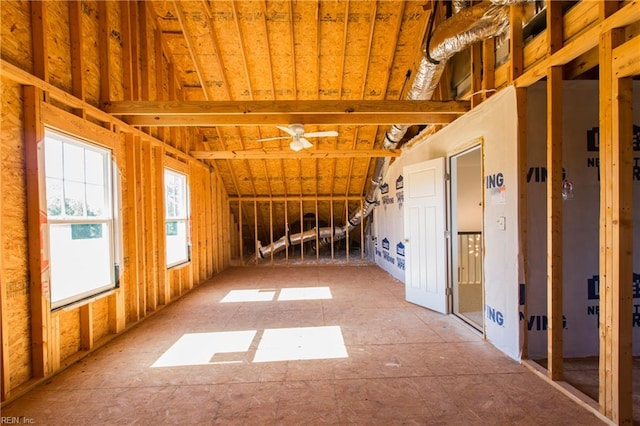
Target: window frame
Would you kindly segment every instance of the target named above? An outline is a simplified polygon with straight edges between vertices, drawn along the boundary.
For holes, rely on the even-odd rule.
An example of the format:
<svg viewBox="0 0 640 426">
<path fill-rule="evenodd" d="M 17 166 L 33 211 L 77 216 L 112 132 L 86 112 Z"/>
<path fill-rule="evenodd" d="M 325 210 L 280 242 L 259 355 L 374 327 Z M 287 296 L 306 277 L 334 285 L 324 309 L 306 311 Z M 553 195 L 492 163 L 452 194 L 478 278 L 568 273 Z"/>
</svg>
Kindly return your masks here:
<svg viewBox="0 0 640 426">
<path fill-rule="evenodd" d="M 52 228 L 61 225 L 75 225 L 100 224 L 103 229 L 107 228 L 108 258 L 109 283 L 77 292 L 70 296 L 54 301 L 53 297 L 56 284 L 52 273 L 50 277 L 49 303 L 51 311 L 68 308 L 103 294 L 111 292 L 119 288 L 119 266 L 118 257 L 119 251 L 117 245 L 120 237 L 116 234 L 120 231 L 117 213 L 119 198 L 116 192 L 118 175 L 115 165 L 113 148 L 94 142 L 87 138 L 48 126 L 44 124 L 43 163 L 39 173 L 44 185 L 42 186 L 44 206 L 47 217 L 42 244 L 43 249 L 47 251 L 51 269 Z M 46 182 L 50 177 L 47 172 L 47 141 L 52 135 L 60 140 L 62 147 L 67 144 L 97 153 L 102 156 L 103 168 L 103 200 L 104 212 L 96 217 L 87 215 L 86 191 L 87 187 L 86 176 L 82 186 L 85 198 L 82 216 L 67 215 L 65 211 L 64 190 L 65 177 L 61 178 L 62 190 L 61 208 L 63 213 L 58 217 L 50 215 L 48 208 L 48 188 Z M 64 166 L 64 147 L 61 160 Z"/>
<path fill-rule="evenodd" d="M 184 171 L 165 165 L 163 168 L 163 182 L 164 214 L 164 233 L 165 239 L 164 243 L 165 257 L 165 267 L 168 269 L 180 267 L 190 263 L 191 261 L 191 213 L 190 196 L 189 175 Z M 168 214 L 167 179 L 167 174 L 171 174 L 184 179 L 184 215 L 170 216 Z M 169 222 L 183 222 L 185 230 L 185 247 L 186 256 L 176 261 L 169 262 L 168 250 L 170 245 L 168 239 L 167 227 Z"/>
</svg>

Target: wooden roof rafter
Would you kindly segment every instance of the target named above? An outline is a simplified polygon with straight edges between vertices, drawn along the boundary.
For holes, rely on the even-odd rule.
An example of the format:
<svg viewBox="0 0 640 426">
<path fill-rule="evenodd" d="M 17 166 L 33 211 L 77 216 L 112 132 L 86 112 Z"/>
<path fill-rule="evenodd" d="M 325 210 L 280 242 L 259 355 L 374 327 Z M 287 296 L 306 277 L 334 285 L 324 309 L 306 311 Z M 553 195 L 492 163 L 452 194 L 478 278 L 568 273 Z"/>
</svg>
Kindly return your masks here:
<svg viewBox="0 0 640 426">
<path fill-rule="evenodd" d="M 234 186 L 236 190 L 236 194 L 240 194 L 239 186 L 236 178 L 234 173 L 231 171 L 233 170 L 230 162 L 227 159 L 227 164 L 230 171 L 231 176 Z M 216 132 L 218 137 L 218 139 L 223 149 L 226 150 L 226 148 L 224 140 L 222 137 L 218 128 L 216 128 Z"/>
<path fill-rule="evenodd" d="M 293 89 L 293 98 L 297 100 L 297 92 L 298 94 L 297 85 L 297 73 L 295 59 L 295 43 L 294 24 L 293 19 L 294 15 L 293 6 L 294 2 L 288 2 L 289 10 L 289 19 L 291 50 L 291 55 L 290 53 L 291 61 L 291 66 Z"/>
<path fill-rule="evenodd" d="M 184 99 L 183 87 L 179 77 L 179 73 L 174 60 L 169 63 L 167 79 L 168 81 L 168 94 L 170 102 L 178 102 Z M 177 1 L 172 1 L 172 5 L 177 18 L 191 58 L 194 59 L 195 53 L 192 48 L 188 30 L 185 24 L 185 17 Z M 170 141 L 176 148 L 181 149 L 181 141 L 184 137 L 185 128 L 172 128 L 169 130 L 170 136 Z M 194 62 L 201 87 L 204 92 L 205 99 L 209 99 L 198 65 Z"/>
<path fill-rule="evenodd" d="M 229 84 L 224 65 L 222 61 L 221 56 L 219 41 L 215 31 L 213 17 L 208 3 L 206 0 L 202 0 L 203 8 L 207 17 L 207 25 L 209 37 L 210 37 L 214 55 L 217 59 L 216 64 L 222 79 L 222 84 L 225 90 L 227 97 L 227 99 L 231 99 Z"/>
<path fill-rule="evenodd" d="M 238 44 L 242 59 L 245 78 L 248 92 L 251 100 L 254 100 L 253 89 L 250 76 L 249 68 L 247 62 L 247 57 L 244 44 L 244 40 L 238 17 L 238 13 L 236 0 L 232 0 L 231 4 L 233 13 L 233 19 L 238 39 Z M 246 164 L 250 182 L 254 196 L 257 194 L 254 178 L 250 163 L 247 162 Z M 236 133 L 239 138 L 240 144 L 243 150 L 245 149 L 241 128 L 236 127 Z M 266 171 L 266 162 L 263 161 L 263 165 Z"/>
<path fill-rule="evenodd" d="M 266 0 L 262 0 L 260 3 L 260 10 L 262 14 L 262 25 L 265 36 L 266 49 L 267 53 L 266 57 L 268 62 L 268 66 L 267 68 L 269 75 L 268 80 L 270 84 L 270 89 L 275 101 L 277 94 L 276 96 L 275 84 L 273 74 L 273 66 L 271 58 L 271 48 L 269 40 L 269 32 L 266 17 L 267 13 L 266 8 Z M 273 190 L 267 162 L 265 160 L 263 163 L 267 180 L 268 189 L 270 198 L 273 195 Z M 258 135 L 259 139 L 263 138 L 259 127 L 258 130 Z M 284 177 L 284 164 L 282 161 L 280 164 Z M 272 215 L 269 221 L 273 221 Z M 271 213 L 272 214 L 272 209 L 270 209 Z M 272 235 L 270 239 L 273 239 Z"/>
<path fill-rule="evenodd" d="M 316 19 L 316 41 L 315 45 L 316 53 L 315 57 L 317 58 L 316 63 L 316 78 L 317 96 L 318 100 L 320 96 L 321 80 L 321 63 L 320 59 L 321 53 L 321 27 L 319 19 Z M 315 14 L 318 18 L 320 15 L 320 0 L 316 0 L 316 12 Z"/>
<path fill-rule="evenodd" d="M 291 51 L 291 60 L 292 80 L 294 88 L 293 93 L 293 98 L 297 100 L 298 99 L 297 78 L 297 72 L 295 58 L 296 58 L 295 41 L 294 18 L 294 12 L 293 8 L 294 2 L 289 2 L 289 19 L 290 29 Z M 301 162 L 298 162 L 299 168 L 298 176 L 302 176 L 301 172 L 302 170 Z M 299 181 L 300 185 L 300 197 L 303 193 L 302 186 L 302 181 L 301 177 Z M 283 176 L 287 175 L 286 174 L 286 170 L 283 163 Z M 285 182 L 287 181 L 285 178 Z"/>
<path fill-rule="evenodd" d="M 340 63 L 340 73 L 339 75 L 343 76 L 345 67 L 346 57 L 346 50 L 348 30 L 348 26 L 349 20 L 345 18 L 344 23 L 342 45 L 342 57 Z M 344 79 L 340 78 L 338 98 L 342 100 L 343 87 L 343 83 Z M 337 168 L 337 159 L 333 161 L 331 175 L 334 176 Z M 349 2 L 345 2 L 345 16 L 348 17 L 349 15 Z M 331 193 L 334 193 L 335 187 L 335 178 L 331 184 Z M 337 149 L 338 139 L 336 138 L 334 142 L 334 149 Z"/>
<path fill-rule="evenodd" d="M 371 16 L 370 20 L 371 22 L 368 41 L 369 49 L 367 49 L 366 56 L 364 62 L 364 66 L 362 83 L 362 87 L 360 95 L 360 99 L 364 99 L 369 68 L 370 67 L 371 55 L 373 40 L 374 33 L 376 25 L 377 2 L 371 2 Z"/>
<path fill-rule="evenodd" d="M 250 76 L 249 68 L 247 62 L 247 58 L 244 40 L 238 17 L 237 0 L 233 0 L 231 3 L 233 14 L 233 21 L 235 25 L 235 29 L 237 34 L 237 44 L 242 61 L 243 65 L 244 77 L 246 81 L 246 84 L 250 99 L 253 100 L 253 89 Z"/>
<path fill-rule="evenodd" d="M 307 99 L 311 97 L 319 101 L 321 88 L 320 84 L 321 68 L 320 29 L 321 25 L 319 19 L 307 23 L 308 27 L 304 27 L 304 33 L 309 34 L 309 40 L 307 44 L 309 56 L 314 59 L 315 65 L 309 65 L 309 69 L 315 69 L 315 80 L 310 79 L 308 84 L 313 84 L 311 88 L 314 95 L 305 94 L 303 98 Z M 318 172 L 318 158 L 310 162 L 299 156 L 297 163 L 298 163 L 300 182 L 300 196 L 306 193 L 317 194 L 319 177 Z M 312 16 L 320 17 L 320 1 L 316 0 L 313 4 Z M 306 150 L 312 152 L 317 150 L 320 141 L 313 142 L 313 147 Z M 305 185 L 305 181 L 307 177 L 312 180 L 310 184 Z M 301 200 L 301 206 L 303 213 L 305 210 L 305 205 Z M 309 173 L 305 177 L 305 171 Z M 301 214 L 301 220 L 304 219 Z"/>
<path fill-rule="evenodd" d="M 423 35 L 421 44 L 415 44 L 414 51 L 412 56 L 414 61 L 413 64 L 412 75 L 414 75 L 416 70 L 419 66 L 424 56 L 424 47 L 426 43 L 428 26 L 428 22 L 433 12 L 433 6 L 437 0 L 430 0 L 422 7 L 429 8 L 428 13 L 422 23 L 419 33 Z M 439 7 L 439 14 L 433 17 L 434 21 L 433 28 L 437 28 L 440 23 L 446 19 L 446 11 L 444 7 Z M 400 94 L 399 98 L 402 99 L 406 97 L 407 93 L 411 86 L 409 84 L 405 84 Z M 406 82 L 410 81 L 408 78 Z"/>
<path fill-rule="evenodd" d="M 249 163 L 245 161 L 245 164 L 247 168 L 248 175 L 252 190 L 254 196 L 257 195 L 255 184 L 255 182 L 251 168 Z M 243 143 L 242 133 L 239 127 L 236 127 L 236 133 L 238 137 L 239 141 L 240 144 L 243 150 L 245 149 L 244 142 Z M 233 174 L 233 169 L 231 169 L 231 170 Z"/>
<path fill-rule="evenodd" d="M 173 4 L 188 50 L 196 71 L 203 93 L 205 100 L 209 100 L 211 96 L 210 92 L 204 77 L 204 72 L 195 51 L 190 32 L 186 25 L 186 17 L 178 1 L 173 0 Z M 236 177 L 230 162 L 227 159 L 227 165 L 229 169 L 234 187 L 237 194 L 241 193 Z M 220 132 L 216 127 L 216 131 L 219 139 L 224 148 L 224 141 Z M 174 67 L 170 67 L 169 78 L 171 87 L 172 76 Z M 247 216 L 242 207 L 240 209 L 240 214 Z M 211 32 L 213 34 L 213 27 L 210 26 Z M 228 84 L 225 84 L 228 94 Z M 220 69 L 224 69 L 222 65 Z M 255 187 L 254 189 L 254 196 L 255 194 Z M 210 24 L 213 22 L 209 21 Z"/>
<path fill-rule="evenodd" d="M 242 215 L 247 219 L 247 223 L 249 223 L 249 216 L 246 212 L 241 199 L 242 198 L 242 194 L 236 178 L 235 173 L 233 173 L 233 168 L 229 159 L 226 159 L 226 163 L 228 167 L 231 178 L 238 197 L 238 201 L 239 215 L 240 225 L 243 221 Z M 220 129 L 216 127 L 216 132 L 219 141 L 222 147 L 226 150 L 225 142 L 220 133 Z M 255 190 L 254 193 L 255 196 Z"/>
<path fill-rule="evenodd" d="M 397 21 L 397 25 L 394 32 L 394 40 L 398 40 L 402 26 L 402 22 L 406 7 L 406 0 L 402 0 L 402 8 L 399 14 L 399 18 Z M 389 56 L 387 61 L 389 70 L 394 62 L 396 54 L 396 47 L 394 43 L 390 48 Z M 371 166 L 373 158 L 369 158 L 369 163 L 366 170 L 371 171 L 367 173 L 367 180 L 363 186 L 362 193 L 363 198 L 367 190 L 367 186 L 369 185 L 369 175 L 372 174 Z M 384 83 L 384 87 L 380 95 L 381 98 L 386 98 L 391 73 L 389 71 L 386 75 Z M 373 150 L 377 139 L 375 136 L 371 141 L 369 148 Z M 379 132 L 380 126 L 376 126 L 376 136 Z M 428 20 L 429 19 L 425 19 L 425 26 Z"/>
<path fill-rule="evenodd" d="M 195 48 L 192 42 L 192 35 L 186 29 L 184 13 L 179 9 L 179 19 L 182 30 L 195 67 L 206 99 L 210 99 L 212 95 L 206 83 L 201 65 L 197 59 Z M 217 63 L 223 79 L 223 84 L 228 99 L 231 99 L 231 96 L 227 79 L 221 59 L 218 41 L 214 29 L 212 15 L 207 3 L 203 1 L 203 8 L 207 16 L 208 30 L 214 50 L 217 54 L 215 55 L 218 59 Z M 240 194 L 240 188 L 231 164 L 227 159 L 226 163 L 234 185 L 237 194 Z M 216 127 L 216 133 L 221 144 L 224 150 L 226 150 L 224 139 L 219 128 Z M 250 180 L 253 194 L 256 195 L 254 180 L 250 175 Z M 240 142 L 242 143 L 241 132 L 237 130 Z M 245 164 L 250 173 L 249 163 Z M 177 11 L 179 6 L 175 5 L 176 0 L 173 1 Z M 244 214 L 243 210 L 240 214 Z"/>
<path fill-rule="evenodd" d="M 238 21 L 238 13 L 235 0 L 231 2 L 233 12 L 233 19 L 235 24 L 238 41 L 242 55 L 244 72 L 249 95 L 253 100 L 253 91 L 251 87 L 251 80 L 249 76 L 249 70 L 247 66 L 246 55 L 243 42 L 242 35 Z M 249 180 L 254 197 L 258 196 L 257 195 L 255 182 L 249 161 L 244 160 L 244 164 L 247 169 Z M 243 150 L 245 149 L 244 142 L 242 136 L 242 131 L 236 126 L 235 130 L 239 143 Z M 257 232 L 258 214 L 257 206 L 254 201 L 253 210 L 255 231 Z M 229 171 L 233 177 L 233 179 L 237 181 L 234 169 L 227 158 L 227 163 L 229 166 Z M 217 126 L 216 131 L 220 140 L 224 144 L 220 130 Z M 227 84 L 227 96 L 231 99 L 231 94 L 230 89 Z M 248 214 L 242 209 L 242 203 L 238 203 L 242 213 Z M 210 29 L 212 33 L 215 32 L 212 25 Z M 248 219 L 246 223 L 252 223 Z M 222 66 L 222 59 L 220 59 L 220 63 Z"/>
<path fill-rule="evenodd" d="M 321 26 L 319 20 L 316 20 L 316 59 L 317 57 L 316 66 L 316 73 L 317 99 L 320 99 L 321 77 L 321 63 L 320 56 L 321 50 L 320 46 L 321 34 Z M 316 159 L 314 166 L 315 177 L 314 184 L 314 192 L 316 196 L 319 192 L 319 161 Z M 320 16 L 320 0 L 316 1 L 316 16 Z M 317 150 L 318 148 L 318 144 L 314 144 L 314 149 Z M 318 215 L 316 214 L 316 226 L 317 228 Z M 316 202 L 316 213 L 317 213 L 317 200 Z M 316 253 L 317 257 L 319 254 L 319 250 Z"/>
<path fill-rule="evenodd" d="M 205 100 L 211 100 L 211 95 L 208 89 L 204 75 L 203 67 L 197 54 L 196 55 L 195 47 L 193 43 L 192 35 L 186 23 L 186 18 L 180 1 L 172 0 L 173 5 L 176 12 L 176 16 L 180 25 L 184 38 L 186 44 L 199 81 L 202 88 Z"/>
<path fill-rule="evenodd" d="M 353 158 L 349 158 L 349 167 L 348 169 L 349 171 L 347 175 L 347 180 L 345 188 L 345 194 L 343 195 L 347 196 L 350 195 L 350 189 L 353 170 Z M 359 135 L 360 127 L 356 126 L 353 133 L 352 145 L 352 149 L 356 150 L 355 149 Z"/>
<path fill-rule="evenodd" d="M 406 10 L 406 0 L 402 0 L 402 6 L 394 33 L 393 39 L 397 41 L 399 39 L 400 33 L 402 26 L 402 22 L 404 14 Z M 388 65 L 387 68 L 390 69 L 395 60 L 396 54 L 396 44 L 390 44 L 390 49 L 389 56 L 387 62 Z M 391 74 L 390 72 L 386 74 L 384 89 L 380 95 L 382 99 L 385 99 Z M 429 20 L 425 20 L 425 24 Z"/>
<path fill-rule="evenodd" d="M 277 96 L 275 85 L 273 67 L 273 62 L 271 56 L 271 47 L 269 39 L 269 31 L 266 18 L 267 14 L 267 9 L 266 0 L 260 2 L 261 11 L 263 16 L 262 22 L 265 35 L 265 41 L 266 43 L 268 67 L 269 76 L 268 80 L 270 84 L 271 93 L 273 94 L 273 99 L 276 100 Z M 273 196 L 273 190 L 269 176 L 267 162 L 264 162 L 265 168 L 265 173 L 268 179 L 268 181 L 270 196 Z M 281 175 L 285 176 L 284 162 L 281 158 L 279 163 L 281 171 Z M 283 183 L 284 193 L 286 196 L 286 181 Z M 260 130 L 258 130 L 259 137 L 262 138 Z"/>
<path fill-rule="evenodd" d="M 451 99 L 450 81 L 451 79 L 451 61 L 447 61 L 444 67 L 442 75 L 434 92 L 434 96 L 439 100 L 444 100 Z M 433 28 L 436 28 L 447 19 L 446 12 L 446 8 L 441 7 L 437 10 L 437 14 L 433 16 Z M 427 36 L 426 31 L 428 22 L 425 22 L 425 26 L 424 30 L 425 38 L 423 45 L 425 45 Z M 422 49 L 417 53 L 417 57 L 421 57 L 425 55 Z M 432 8 L 429 14 L 433 13 L 433 2 L 432 4 Z"/>
<path fill-rule="evenodd" d="M 202 0 L 202 7 L 206 15 L 208 32 L 213 49 L 214 55 L 217 59 L 216 64 L 222 79 L 222 83 L 227 99 L 231 100 L 231 95 L 228 80 L 222 60 L 220 52 L 220 48 L 218 38 L 215 31 L 213 17 L 210 8 L 210 6 L 206 0 Z M 233 181 L 236 194 L 240 194 L 240 189 L 231 163 L 227 160 L 225 162 Z M 216 134 L 224 151 L 227 149 L 222 135 L 219 128 L 216 127 Z"/>
<path fill-rule="evenodd" d="M 165 100 L 164 84 L 166 80 L 167 85 L 168 99 L 175 102 L 177 98 L 178 87 L 182 93 L 182 86 L 176 71 L 175 61 L 171 50 L 168 46 L 157 19 L 153 19 L 153 28 L 149 29 L 146 24 L 142 27 L 154 34 L 153 54 L 155 63 L 155 92 L 156 100 L 161 101 Z M 166 130 L 162 127 L 157 128 L 157 137 L 167 146 L 171 146 L 167 141 L 167 134 L 174 147 L 179 148 L 176 139 L 176 132 L 171 129 Z M 140 10 L 140 15 L 146 20 L 150 13 L 148 9 L 150 3 L 142 2 L 137 4 Z M 142 88 L 143 99 L 148 100 L 150 90 L 149 81 L 144 81 Z M 164 70 L 164 60 L 166 60 L 168 68 L 166 76 Z M 143 37 L 144 32 L 141 32 L 141 37 Z M 151 58 L 144 58 L 147 61 Z"/>
<path fill-rule="evenodd" d="M 373 2 L 371 5 L 371 17 L 370 22 L 371 22 L 369 34 L 368 44 L 370 47 L 367 51 L 365 60 L 364 61 L 364 66 L 362 84 L 360 96 L 360 99 L 364 99 L 365 95 L 368 73 L 370 65 L 372 45 L 376 21 L 377 3 Z M 345 195 L 349 195 L 350 191 L 351 181 L 353 174 L 354 159 L 352 157 L 349 161 L 349 168 L 347 184 L 345 190 Z M 358 141 L 360 128 L 356 127 L 354 132 L 354 136 L 352 142 L 352 149 L 356 149 Z M 360 192 L 362 193 L 366 184 L 366 177 Z"/>
<path fill-rule="evenodd" d="M 272 187 L 271 178 L 267 164 L 267 160 L 262 162 L 264 168 L 264 172 L 266 179 L 267 186 L 269 195 L 271 196 L 273 195 L 273 191 Z M 262 139 L 261 133 L 259 127 L 258 130 L 258 137 Z"/>
<path fill-rule="evenodd" d="M 268 63 L 267 70 L 269 74 L 269 78 L 268 81 L 270 82 L 271 92 L 273 96 L 274 101 L 277 97 L 275 86 L 273 69 L 273 65 L 271 57 L 271 46 L 269 40 L 269 32 L 266 18 L 267 14 L 266 5 L 266 0 L 262 0 L 260 3 L 260 8 L 263 17 L 262 22 L 263 30 L 265 34 L 265 38 L 267 54 L 266 56 Z"/>
</svg>

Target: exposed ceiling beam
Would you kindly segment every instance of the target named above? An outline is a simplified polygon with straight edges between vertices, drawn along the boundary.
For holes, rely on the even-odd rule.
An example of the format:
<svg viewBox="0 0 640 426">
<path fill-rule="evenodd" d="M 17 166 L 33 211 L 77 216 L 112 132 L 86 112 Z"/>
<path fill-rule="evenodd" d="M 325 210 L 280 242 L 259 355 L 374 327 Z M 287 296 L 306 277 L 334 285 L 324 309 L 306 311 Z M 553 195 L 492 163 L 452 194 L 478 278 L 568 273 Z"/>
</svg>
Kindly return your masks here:
<svg viewBox="0 0 640 426">
<path fill-rule="evenodd" d="M 316 159 L 333 158 L 361 158 L 384 157 L 398 157 L 402 151 L 398 149 L 384 149 L 380 150 L 370 149 L 366 150 L 309 150 L 296 152 L 291 150 L 256 150 L 234 151 L 191 151 L 190 153 L 194 158 L 203 159 L 251 160 L 262 159 L 305 159 L 312 158 Z"/>
<path fill-rule="evenodd" d="M 292 123 L 313 124 L 444 124 L 449 123 L 470 110 L 469 101 L 382 100 L 348 100 L 336 101 L 330 100 L 267 101 L 127 101 L 104 103 L 104 110 L 116 116 L 130 116 L 126 121 L 132 125 L 147 126 L 198 126 L 283 125 Z"/>
<path fill-rule="evenodd" d="M 243 197 L 235 196 L 229 196 L 229 201 L 237 203 L 239 201 L 246 203 L 257 201 L 258 202 L 298 202 L 299 200 L 312 202 L 315 201 L 329 201 L 333 202 L 356 201 L 361 201 L 363 197 L 359 195 L 343 196 L 339 196 L 323 194 L 312 195 L 282 196 L 241 196 Z"/>
</svg>

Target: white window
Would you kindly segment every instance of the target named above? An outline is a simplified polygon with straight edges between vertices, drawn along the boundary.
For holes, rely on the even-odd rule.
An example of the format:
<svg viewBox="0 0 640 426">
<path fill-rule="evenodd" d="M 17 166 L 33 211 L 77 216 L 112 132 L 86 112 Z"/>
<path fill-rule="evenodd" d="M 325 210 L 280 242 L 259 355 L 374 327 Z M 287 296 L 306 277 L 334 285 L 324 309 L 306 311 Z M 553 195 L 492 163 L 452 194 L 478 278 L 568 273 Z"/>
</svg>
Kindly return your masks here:
<svg viewBox="0 0 640 426">
<path fill-rule="evenodd" d="M 169 169 L 165 169 L 164 177 L 165 193 L 165 218 L 166 240 L 166 263 L 168 267 L 173 266 L 190 261 L 189 236 L 189 225 L 188 220 L 189 216 L 188 199 L 187 179 L 186 175 Z"/>
<path fill-rule="evenodd" d="M 47 217 L 48 215 L 48 246 L 50 263 L 51 307 L 57 308 L 116 287 L 114 253 L 114 222 L 112 194 L 111 151 L 58 132 L 46 129 L 44 146 Z"/>
</svg>

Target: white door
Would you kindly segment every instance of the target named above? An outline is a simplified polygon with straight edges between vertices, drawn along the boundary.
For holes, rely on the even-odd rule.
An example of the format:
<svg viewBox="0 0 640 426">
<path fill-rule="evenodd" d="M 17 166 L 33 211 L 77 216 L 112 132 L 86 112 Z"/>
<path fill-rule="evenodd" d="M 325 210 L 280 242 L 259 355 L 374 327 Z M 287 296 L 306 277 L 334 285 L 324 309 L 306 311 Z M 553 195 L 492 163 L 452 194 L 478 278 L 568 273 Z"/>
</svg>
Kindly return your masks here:
<svg viewBox="0 0 640 426">
<path fill-rule="evenodd" d="M 404 167 L 403 174 L 405 183 L 404 218 L 404 232 L 406 261 L 405 278 L 406 300 L 441 313 L 448 313 L 446 266 L 445 205 L 444 168 L 444 157 Z"/>
</svg>

